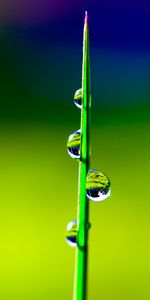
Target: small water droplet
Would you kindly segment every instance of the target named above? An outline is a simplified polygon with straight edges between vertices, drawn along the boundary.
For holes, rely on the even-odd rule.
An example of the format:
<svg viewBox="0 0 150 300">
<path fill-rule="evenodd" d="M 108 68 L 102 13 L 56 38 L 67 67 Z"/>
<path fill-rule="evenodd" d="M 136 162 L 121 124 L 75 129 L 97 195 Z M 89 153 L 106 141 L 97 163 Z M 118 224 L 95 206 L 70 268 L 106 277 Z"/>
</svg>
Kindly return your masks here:
<svg viewBox="0 0 150 300">
<path fill-rule="evenodd" d="M 69 222 L 67 226 L 66 240 L 69 245 L 73 247 L 76 247 L 77 245 L 77 220 L 72 220 L 74 221 Z"/>
<path fill-rule="evenodd" d="M 74 98 L 74 102 L 77 107 L 80 108 L 82 107 L 82 89 L 78 89 L 75 93 Z"/>
<path fill-rule="evenodd" d="M 104 200 L 109 196 L 110 196 L 110 181 L 108 177 L 103 173 L 95 170 L 90 170 L 87 175 L 86 188 L 87 198 L 93 201 L 97 201 L 98 202 Z"/>
<path fill-rule="evenodd" d="M 74 133 L 70 135 L 67 143 L 67 150 L 69 154 L 72 158 L 79 159 L 80 157 L 80 149 L 81 135 L 81 131 L 80 129 L 74 132 Z"/>
</svg>

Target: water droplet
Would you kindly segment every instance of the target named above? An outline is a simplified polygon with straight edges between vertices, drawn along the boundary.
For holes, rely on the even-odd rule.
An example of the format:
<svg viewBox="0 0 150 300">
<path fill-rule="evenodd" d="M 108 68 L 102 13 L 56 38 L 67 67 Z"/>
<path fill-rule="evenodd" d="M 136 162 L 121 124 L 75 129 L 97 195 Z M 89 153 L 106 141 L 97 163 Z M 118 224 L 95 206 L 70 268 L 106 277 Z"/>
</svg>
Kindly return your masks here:
<svg viewBox="0 0 150 300">
<path fill-rule="evenodd" d="M 82 107 L 82 89 L 78 89 L 75 93 L 74 98 L 74 102 L 77 107 L 80 108 Z"/>
<path fill-rule="evenodd" d="M 67 143 L 67 150 L 69 154 L 72 158 L 79 159 L 80 157 L 80 147 L 81 135 L 81 131 L 80 129 L 74 132 L 74 133 L 70 135 Z"/>
<path fill-rule="evenodd" d="M 67 226 L 66 240 L 69 245 L 73 247 L 76 247 L 77 245 L 77 220 L 72 220 L 74 221 L 69 222 Z"/>
<path fill-rule="evenodd" d="M 95 170 L 90 170 L 87 175 L 86 188 L 87 198 L 93 201 L 97 201 L 98 202 L 104 200 L 109 196 L 110 196 L 110 181 L 108 177 L 103 173 Z"/>
</svg>

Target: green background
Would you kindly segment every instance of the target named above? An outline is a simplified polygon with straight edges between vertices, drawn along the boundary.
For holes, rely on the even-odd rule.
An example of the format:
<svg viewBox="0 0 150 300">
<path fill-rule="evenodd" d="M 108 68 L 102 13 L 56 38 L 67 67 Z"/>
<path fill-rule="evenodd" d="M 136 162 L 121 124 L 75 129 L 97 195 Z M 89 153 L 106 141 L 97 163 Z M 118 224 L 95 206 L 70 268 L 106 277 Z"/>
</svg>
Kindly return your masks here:
<svg viewBox="0 0 150 300">
<path fill-rule="evenodd" d="M 71 159 L 67 153 L 66 144 L 69 135 L 80 127 L 80 110 L 73 105 L 73 93 L 81 86 L 82 34 L 82 17 L 80 13 L 81 34 L 79 38 L 79 46 L 63 42 L 42 40 L 38 35 L 39 29 L 30 35 L 26 30 L 17 31 L 15 27 L 11 30 L 1 29 L 0 64 L 1 87 L 0 92 L 0 272 L 0 300 L 45 300 L 72 299 L 73 289 L 74 255 L 75 250 L 66 244 L 65 237 L 67 223 L 76 217 L 78 173 L 78 162 Z M 149 178 L 150 154 L 149 81 L 149 52 L 123 51 L 91 47 L 93 101 L 92 99 L 91 158 L 91 168 L 100 170 L 108 175 L 112 184 L 112 194 L 107 200 L 100 203 L 90 202 L 90 220 L 93 226 L 90 230 L 89 251 L 89 300 L 146 300 L 150 299 L 150 242 L 149 235 L 150 225 Z"/>
<path fill-rule="evenodd" d="M 1 269 L 0 274 L 0 299 L 18 300 L 23 299 L 72 299 L 74 256 L 74 250 L 67 245 L 65 241 L 66 223 L 76 217 L 78 163 L 69 157 L 66 150 L 66 141 L 69 133 L 76 129 L 79 117 L 79 111 L 75 112 L 64 108 L 63 113 L 53 108 L 53 114 L 57 113 L 61 121 L 57 124 L 53 122 L 33 121 L 19 121 L 1 122 L 0 137 L 0 163 L 1 167 L 0 180 L 1 184 L 0 195 L 1 202 L 0 207 L 0 239 L 1 243 L 0 258 Z M 90 203 L 92 228 L 90 232 L 89 279 L 89 299 L 149 299 L 150 293 L 149 287 L 150 263 L 149 254 L 150 250 L 149 233 L 150 222 L 149 215 L 150 210 L 149 197 L 149 166 L 150 160 L 149 156 L 150 148 L 149 138 L 150 122 L 146 119 L 147 111 L 134 114 L 129 111 L 103 114 L 99 109 L 96 113 L 96 106 L 93 99 L 92 152 L 91 164 L 93 168 L 101 170 L 107 173 L 111 179 L 112 185 L 112 195 L 108 200 L 98 203 Z M 72 116 L 68 121 L 68 117 L 72 112 Z"/>
</svg>

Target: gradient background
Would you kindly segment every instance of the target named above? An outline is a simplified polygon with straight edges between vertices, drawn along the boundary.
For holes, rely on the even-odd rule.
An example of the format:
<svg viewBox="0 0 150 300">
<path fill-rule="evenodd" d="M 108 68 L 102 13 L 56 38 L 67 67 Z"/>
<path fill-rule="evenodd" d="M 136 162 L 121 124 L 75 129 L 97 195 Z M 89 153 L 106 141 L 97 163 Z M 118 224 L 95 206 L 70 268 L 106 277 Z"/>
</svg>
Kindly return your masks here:
<svg viewBox="0 0 150 300">
<path fill-rule="evenodd" d="M 112 180 L 112 195 L 108 200 L 101 203 L 91 203 L 90 207 L 92 228 L 90 232 L 89 276 L 89 300 L 150 300 L 150 240 L 149 236 L 150 224 L 149 180 L 150 152 L 150 82 L 150 1 L 126 0 L 80 1 L 40 0 L 36 1 L 30 0 L 1 0 L 0 5 L 0 300 L 47 300 L 72 299 L 74 260 L 74 250 L 65 243 L 66 223 L 76 217 L 78 163 L 70 158 L 66 151 L 67 136 L 80 127 L 80 112 L 72 103 L 73 94 L 81 85 L 82 37 L 84 10 L 88 8 L 90 27 L 92 86 L 93 99 L 92 108 L 92 148 L 91 167 L 105 172 Z"/>
</svg>

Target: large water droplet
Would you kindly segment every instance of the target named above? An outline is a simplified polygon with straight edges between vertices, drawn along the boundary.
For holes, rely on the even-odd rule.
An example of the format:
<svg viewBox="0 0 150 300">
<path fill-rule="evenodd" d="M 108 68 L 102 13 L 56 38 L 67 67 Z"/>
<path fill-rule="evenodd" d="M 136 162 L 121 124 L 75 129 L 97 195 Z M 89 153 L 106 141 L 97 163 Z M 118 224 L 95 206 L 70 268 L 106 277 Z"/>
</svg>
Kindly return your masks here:
<svg viewBox="0 0 150 300">
<path fill-rule="evenodd" d="M 86 186 L 86 190 L 87 196 L 90 200 L 99 202 L 100 201 L 105 200 L 109 195 L 110 197 L 110 181 L 108 177 L 103 173 L 95 170 L 90 170 L 87 175 Z"/>
<path fill-rule="evenodd" d="M 80 129 L 74 132 L 74 133 L 70 135 L 67 143 L 67 150 L 69 154 L 72 158 L 79 159 L 80 157 L 80 149 L 81 135 L 81 131 Z"/>
<path fill-rule="evenodd" d="M 77 107 L 80 108 L 82 107 L 82 89 L 78 89 L 75 93 L 74 98 L 74 102 Z"/>
<path fill-rule="evenodd" d="M 76 247 L 77 245 L 77 220 L 72 220 L 74 221 L 69 222 L 67 226 L 66 240 L 69 245 L 73 247 Z"/>
</svg>

